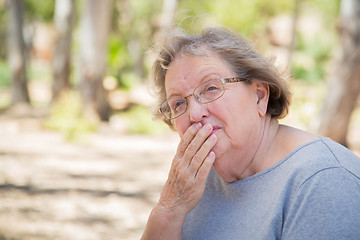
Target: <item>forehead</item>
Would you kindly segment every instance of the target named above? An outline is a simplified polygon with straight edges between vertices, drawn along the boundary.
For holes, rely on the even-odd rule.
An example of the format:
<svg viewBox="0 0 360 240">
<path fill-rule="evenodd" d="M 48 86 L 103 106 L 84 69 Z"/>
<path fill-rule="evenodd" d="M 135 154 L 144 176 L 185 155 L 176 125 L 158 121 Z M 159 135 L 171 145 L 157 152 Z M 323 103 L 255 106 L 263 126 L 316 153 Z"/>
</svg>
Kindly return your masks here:
<svg viewBox="0 0 360 240">
<path fill-rule="evenodd" d="M 182 91 L 186 92 L 191 90 L 199 84 L 204 81 L 214 78 L 230 77 L 234 75 L 229 66 L 225 62 L 224 60 L 219 57 L 215 54 L 209 54 L 206 56 L 195 56 L 181 55 L 177 56 L 174 60 L 170 65 L 165 77 L 165 89 L 168 97 L 169 96 L 182 93 Z"/>
</svg>

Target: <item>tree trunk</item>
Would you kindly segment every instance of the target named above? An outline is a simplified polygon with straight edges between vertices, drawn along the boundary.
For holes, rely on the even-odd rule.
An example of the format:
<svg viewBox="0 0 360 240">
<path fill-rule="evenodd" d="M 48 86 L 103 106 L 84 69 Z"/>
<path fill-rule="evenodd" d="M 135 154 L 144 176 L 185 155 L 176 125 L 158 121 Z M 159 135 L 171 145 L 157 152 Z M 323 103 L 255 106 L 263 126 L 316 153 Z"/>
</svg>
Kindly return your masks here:
<svg viewBox="0 0 360 240">
<path fill-rule="evenodd" d="M 295 49 L 296 43 L 296 37 L 298 25 L 297 23 L 298 23 L 300 8 L 300 0 L 295 0 L 294 5 L 292 20 L 291 36 L 291 40 L 289 45 L 288 47 L 287 66 L 288 66 L 286 70 L 288 75 L 292 75 L 293 74 L 292 63 L 293 54 Z"/>
<path fill-rule="evenodd" d="M 101 1 L 95 0 L 85 0 L 85 7 L 82 19 L 81 32 L 81 66 L 81 81 L 80 86 L 84 104 L 85 111 L 91 115 L 93 114 L 97 114 L 101 120 L 105 121 L 109 120 L 110 108 L 107 98 L 107 93 L 103 86 L 103 79 L 106 73 L 107 55 L 107 43 L 109 31 L 111 15 L 111 0 L 105 0 Z"/>
<path fill-rule="evenodd" d="M 341 37 L 341 50 L 336 58 L 334 70 L 335 70 L 329 81 L 329 92 L 323 106 L 319 129 L 319 133 L 322 135 L 327 136 L 340 143 L 347 146 L 347 141 L 346 137 L 348 132 L 349 123 L 351 118 L 351 114 L 355 107 L 360 91 L 360 1 L 356 0 L 343 0 L 341 3 L 339 32 Z"/>
<path fill-rule="evenodd" d="M 173 27 L 174 22 L 177 5 L 177 0 L 163 0 L 163 7 L 162 12 L 159 23 L 159 34 L 161 35 L 171 30 L 174 26 Z"/>
<path fill-rule="evenodd" d="M 57 97 L 61 91 L 70 87 L 70 80 L 69 80 L 71 69 L 71 54 L 72 32 L 74 19 L 75 15 L 75 11 L 74 0 L 56 0 L 55 11 L 56 40 L 53 58 L 53 85 L 52 89 L 53 95 L 53 100 Z"/>
<path fill-rule="evenodd" d="M 8 12 L 8 34 L 7 32 L 8 40 L 8 58 L 9 66 L 11 70 L 12 78 L 12 105 L 15 105 L 19 103 L 29 103 L 30 101 L 28 90 L 27 82 L 26 69 L 26 64 L 25 45 L 23 35 L 23 0 L 7 0 Z"/>
</svg>

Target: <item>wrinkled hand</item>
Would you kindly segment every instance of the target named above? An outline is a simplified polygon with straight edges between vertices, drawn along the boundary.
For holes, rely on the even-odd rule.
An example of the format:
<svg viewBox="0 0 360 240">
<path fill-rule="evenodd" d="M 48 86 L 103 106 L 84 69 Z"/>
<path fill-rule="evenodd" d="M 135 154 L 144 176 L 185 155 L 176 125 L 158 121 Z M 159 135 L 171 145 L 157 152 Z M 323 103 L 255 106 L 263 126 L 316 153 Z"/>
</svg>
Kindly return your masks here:
<svg viewBox="0 0 360 240">
<path fill-rule="evenodd" d="M 198 204 L 204 192 L 206 180 L 212 165 L 215 159 L 215 153 L 211 151 L 217 140 L 216 136 L 213 134 L 210 136 L 213 127 L 209 124 L 202 126 L 198 123 L 189 127 L 182 138 L 172 163 L 168 178 L 162 190 L 159 204 L 162 208 L 169 209 L 174 209 L 178 210 L 186 215 L 189 212 Z"/>
</svg>

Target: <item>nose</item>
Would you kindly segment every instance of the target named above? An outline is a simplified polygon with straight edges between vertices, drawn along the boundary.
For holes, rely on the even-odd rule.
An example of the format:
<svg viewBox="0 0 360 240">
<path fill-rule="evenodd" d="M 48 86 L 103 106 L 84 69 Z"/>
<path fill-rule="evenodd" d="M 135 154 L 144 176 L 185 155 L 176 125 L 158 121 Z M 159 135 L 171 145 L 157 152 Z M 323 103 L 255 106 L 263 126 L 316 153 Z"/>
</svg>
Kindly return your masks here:
<svg viewBox="0 0 360 240">
<path fill-rule="evenodd" d="M 204 104 L 199 102 L 194 98 L 192 98 L 188 100 L 188 112 L 190 119 L 191 122 L 194 123 L 201 122 L 203 119 L 204 118 L 209 116 L 209 113 L 207 108 L 207 104 Z"/>
</svg>

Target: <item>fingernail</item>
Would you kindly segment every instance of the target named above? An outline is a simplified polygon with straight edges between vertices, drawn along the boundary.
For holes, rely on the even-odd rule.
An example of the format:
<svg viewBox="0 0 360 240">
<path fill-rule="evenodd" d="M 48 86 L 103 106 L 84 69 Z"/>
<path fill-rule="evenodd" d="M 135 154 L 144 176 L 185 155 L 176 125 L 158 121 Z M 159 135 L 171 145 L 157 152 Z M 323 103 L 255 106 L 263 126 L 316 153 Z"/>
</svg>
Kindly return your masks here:
<svg viewBox="0 0 360 240">
<path fill-rule="evenodd" d="M 200 129 L 202 125 L 200 122 L 196 124 L 195 127 L 196 129 Z"/>
<path fill-rule="evenodd" d="M 216 141 L 217 136 L 214 134 L 213 133 L 210 137 L 211 142 L 212 141 Z"/>
</svg>

